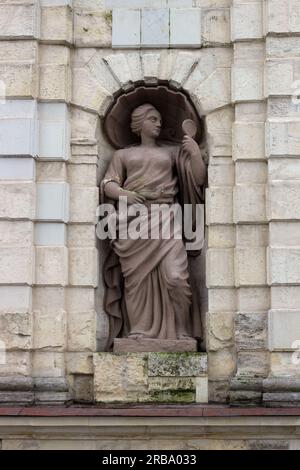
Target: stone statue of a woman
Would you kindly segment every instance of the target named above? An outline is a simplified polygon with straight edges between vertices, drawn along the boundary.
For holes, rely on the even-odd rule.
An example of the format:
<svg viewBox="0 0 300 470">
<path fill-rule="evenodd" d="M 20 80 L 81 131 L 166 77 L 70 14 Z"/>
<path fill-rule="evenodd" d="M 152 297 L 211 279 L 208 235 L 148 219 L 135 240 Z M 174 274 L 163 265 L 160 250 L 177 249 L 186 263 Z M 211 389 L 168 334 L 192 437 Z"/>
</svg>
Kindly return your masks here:
<svg viewBox="0 0 300 470">
<path fill-rule="evenodd" d="M 117 335 L 140 341 L 144 339 L 179 340 L 200 336 L 200 315 L 192 311 L 192 294 L 189 281 L 188 259 L 183 239 L 175 238 L 172 232 L 169 239 L 116 239 L 111 242 L 111 251 L 104 265 L 104 278 L 106 286 L 105 309 L 110 318 L 110 344 Z M 127 197 L 128 205 L 139 203 L 144 204 L 148 211 L 152 204 L 171 204 L 175 202 L 195 204 L 202 202 L 202 187 L 206 174 L 206 168 L 197 143 L 189 136 L 185 134 L 181 146 L 169 145 L 161 145 L 158 140 L 161 131 L 162 117 L 156 108 L 150 104 L 144 104 L 135 108 L 131 115 L 131 130 L 140 137 L 140 144 L 115 151 L 102 183 L 102 191 L 106 199 L 118 201 L 119 197 Z"/>
</svg>

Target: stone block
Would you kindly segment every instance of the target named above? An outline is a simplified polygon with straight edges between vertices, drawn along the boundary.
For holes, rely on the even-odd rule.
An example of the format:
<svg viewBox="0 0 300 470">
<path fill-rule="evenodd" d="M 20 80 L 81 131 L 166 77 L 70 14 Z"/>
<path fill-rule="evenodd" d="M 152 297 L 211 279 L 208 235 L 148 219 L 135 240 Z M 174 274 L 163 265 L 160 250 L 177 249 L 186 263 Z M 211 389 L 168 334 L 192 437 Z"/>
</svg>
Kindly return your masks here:
<svg viewBox="0 0 300 470">
<path fill-rule="evenodd" d="M 207 224 L 232 224 L 233 220 L 232 203 L 232 188 L 224 186 L 225 187 L 210 187 L 206 192 L 206 206 Z"/>
<path fill-rule="evenodd" d="M 230 69 L 226 67 L 222 68 L 221 67 L 215 69 L 208 78 L 201 83 L 191 94 L 191 97 L 194 98 L 200 109 L 200 113 L 205 115 L 219 108 L 223 108 L 231 102 L 231 86 Z"/>
<path fill-rule="evenodd" d="M 25 314 L 31 310 L 32 301 L 31 288 L 28 286 L 0 286 L 0 312 L 9 314 L 10 313 L 18 313 Z"/>
<path fill-rule="evenodd" d="M 37 161 L 36 164 L 36 182 L 65 182 L 67 179 L 67 168 L 65 162 Z"/>
<path fill-rule="evenodd" d="M 40 246 L 49 246 L 66 245 L 66 225 L 62 223 L 35 223 L 35 245 Z"/>
<path fill-rule="evenodd" d="M 300 142 L 299 138 L 300 122 L 296 120 L 291 120 L 286 118 L 282 119 L 273 120 L 268 121 L 266 127 L 266 150 L 268 156 L 298 156 L 300 151 Z"/>
<path fill-rule="evenodd" d="M 295 79 L 294 76 L 294 64 L 292 60 L 284 60 L 268 60 L 266 66 L 266 75 L 265 90 L 266 96 L 275 95 L 275 96 L 292 94 L 293 90 L 292 86 Z"/>
<path fill-rule="evenodd" d="M 208 351 L 216 351 L 224 348 L 233 346 L 234 332 L 234 312 L 217 312 L 213 313 L 209 312 L 207 315 L 207 334 L 206 332 Z"/>
<path fill-rule="evenodd" d="M 62 4 L 54 5 L 50 4 L 42 8 L 41 13 L 41 39 L 44 41 L 56 43 L 66 43 L 71 44 L 73 41 L 73 25 L 72 10 L 68 4 Z"/>
<path fill-rule="evenodd" d="M 72 312 L 68 312 L 68 351 L 81 352 L 88 351 L 92 352 L 96 350 L 96 315 L 95 311 L 91 310 L 92 311 L 76 313 Z"/>
<path fill-rule="evenodd" d="M 67 352 L 66 355 L 66 366 L 68 374 L 76 374 L 89 375 L 94 373 L 93 362 L 93 354 L 86 352 Z"/>
<path fill-rule="evenodd" d="M 13 156 L 19 155 L 28 156 L 35 156 L 37 153 L 37 146 L 38 142 L 37 135 L 37 111 L 36 102 L 32 100 L 7 100 L 0 106 L 0 138 L 1 146 L 0 155 Z"/>
<path fill-rule="evenodd" d="M 170 8 L 170 47 L 201 47 L 201 10 L 197 8 Z M 189 28 L 184 28 L 183 25 L 189 25 Z M 162 43 L 163 46 L 166 43 Z"/>
<path fill-rule="evenodd" d="M 299 356 L 299 352 L 295 351 L 293 352 L 274 352 L 270 353 L 270 362 L 271 376 L 278 377 L 287 377 L 298 378 L 300 377 Z"/>
<path fill-rule="evenodd" d="M 162 8 L 150 9 L 151 8 L 142 10 L 141 15 L 141 47 L 168 47 L 169 43 L 169 10 L 166 8 Z"/>
<path fill-rule="evenodd" d="M 36 281 L 35 281 L 37 285 L 60 285 L 64 286 L 68 284 L 68 252 L 67 248 L 59 246 L 53 247 L 45 246 L 36 247 Z"/>
<path fill-rule="evenodd" d="M 265 185 L 260 184 L 252 185 L 238 184 L 240 185 L 236 185 L 233 191 L 233 216 L 234 222 L 238 223 L 245 222 L 266 222 L 266 208 Z"/>
<path fill-rule="evenodd" d="M 300 342 L 300 312 L 296 310 L 291 310 L 281 309 L 279 310 L 270 310 L 268 315 L 269 347 L 270 351 L 282 351 L 299 350 Z"/>
<path fill-rule="evenodd" d="M 159 74 L 160 54 L 158 53 L 146 53 L 141 56 L 142 76 L 146 84 L 150 84 L 155 85 L 157 84 L 157 78 Z"/>
<path fill-rule="evenodd" d="M 46 315 L 46 314 L 52 312 L 54 315 L 56 311 L 60 311 L 65 310 L 65 289 L 61 287 L 35 287 L 33 290 L 33 309 L 42 313 Z"/>
<path fill-rule="evenodd" d="M 236 228 L 236 246 L 240 248 L 246 248 L 262 246 L 263 247 L 268 246 L 269 242 L 268 233 L 268 225 L 250 225 L 238 225 Z"/>
<path fill-rule="evenodd" d="M 12 376 L 12 379 L 18 376 L 27 377 L 31 375 L 31 353 L 28 351 L 7 351 L 5 355 L 5 362 L 0 364 L 0 376 Z"/>
<path fill-rule="evenodd" d="M 235 233 L 235 227 L 228 225 L 210 225 L 208 229 L 208 248 L 231 248 L 235 247 L 236 234 Z"/>
<path fill-rule="evenodd" d="M 106 353 L 96 353 L 94 356 L 94 368 L 95 372 L 94 381 L 94 392 L 96 401 L 101 402 L 120 402 L 125 401 L 129 402 L 144 401 L 147 390 L 147 375 L 146 368 L 147 356 L 143 354 L 136 354 L 132 353 L 119 355 Z"/>
<path fill-rule="evenodd" d="M 93 164 L 89 165 L 86 164 L 82 165 L 81 164 L 75 165 L 70 164 L 68 167 L 68 180 L 70 184 L 75 185 L 84 185 L 93 187 L 97 186 L 97 166 Z"/>
<path fill-rule="evenodd" d="M 300 246 L 300 222 L 271 222 L 269 225 L 270 246 L 275 247 L 283 247 L 281 246 L 290 247 L 295 247 Z"/>
<path fill-rule="evenodd" d="M 208 403 L 208 381 L 207 377 L 197 377 L 196 380 L 196 403 Z"/>
<path fill-rule="evenodd" d="M 18 182 L 18 184 L 10 182 L 8 183 L 0 183 L 0 198 L 2 202 L 0 209 L 0 218 L 11 219 L 34 219 L 35 215 L 35 184 L 32 182 Z"/>
<path fill-rule="evenodd" d="M 270 305 L 270 292 L 269 288 L 265 287 L 240 287 L 238 291 L 238 307 L 237 305 L 238 310 L 245 312 L 255 312 L 264 311 L 264 312 L 268 310 Z"/>
<path fill-rule="evenodd" d="M 141 11 L 137 9 L 113 9 L 112 32 L 112 47 L 139 47 L 141 43 Z"/>
<path fill-rule="evenodd" d="M 223 289 L 209 289 L 208 295 L 209 297 L 209 311 L 211 312 L 236 311 L 236 293 L 235 289 Z"/>
<path fill-rule="evenodd" d="M 33 243 L 33 223 L 30 221 L 0 221 L 0 242 L 2 247 L 7 246 L 14 247 L 25 246 L 30 247 Z"/>
<path fill-rule="evenodd" d="M 65 377 L 65 370 L 64 353 L 62 352 L 35 351 L 33 355 L 32 362 L 32 377 L 48 377 L 46 378 L 55 377 Z"/>
<path fill-rule="evenodd" d="M 100 51 L 93 54 L 92 56 L 85 65 L 93 77 L 98 81 L 102 88 L 113 94 L 119 90 L 120 85 L 116 79 L 111 73 L 106 63 L 103 59 L 103 52 Z M 132 73 L 135 79 L 132 81 L 136 81 L 141 78 L 139 74 L 136 69 L 138 68 L 140 71 L 140 55 L 137 53 L 130 53 L 130 52 L 126 54 L 127 60 L 130 65 L 132 64 Z M 79 54 L 81 50 L 80 49 L 76 51 Z M 80 67 L 82 64 L 80 61 Z M 90 49 L 87 50 L 90 51 Z M 137 77 L 134 76 L 137 75 Z"/>
<path fill-rule="evenodd" d="M 236 161 L 235 168 L 235 180 L 237 185 L 244 184 L 252 185 L 255 184 L 264 184 L 267 182 L 268 174 L 268 167 L 267 162 L 249 161 Z"/>
<path fill-rule="evenodd" d="M 0 7 L 0 39 L 10 38 L 18 39 L 39 38 L 40 9 L 38 1 L 29 2 L 25 1 L 19 1 L 14 3 L 8 2 L 1 2 Z"/>
<path fill-rule="evenodd" d="M 265 312 L 255 313 L 237 312 L 235 319 L 235 338 L 236 346 L 238 351 L 248 350 L 266 349 L 267 343 L 267 316 Z"/>
<path fill-rule="evenodd" d="M 68 226 L 68 247 L 94 247 L 96 243 L 96 236 L 95 229 L 94 225 L 83 225 L 76 224 Z"/>
<path fill-rule="evenodd" d="M 4 246 L 0 250 L 1 254 L 0 283 L 3 284 L 27 284 L 31 285 L 33 283 L 34 269 L 34 252 L 32 248 L 27 246 L 13 247 Z"/>
<path fill-rule="evenodd" d="M 294 52 L 293 57 L 299 57 L 300 49 L 300 40 L 298 36 L 269 36 L 266 40 L 266 58 L 281 58 L 285 59 L 291 55 L 292 50 Z"/>
<path fill-rule="evenodd" d="M 83 186 L 71 185 L 70 206 L 70 222 L 75 223 L 92 223 L 97 224 L 97 219 L 96 212 L 99 202 L 99 190 L 97 187 L 93 188 L 88 188 Z"/>
<path fill-rule="evenodd" d="M 208 182 L 209 186 L 234 186 L 235 182 L 235 168 L 233 164 L 216 164 L 208 166 Z"/>
<path fill-rule="evenodd" d="M 206 276 L 207 288 L 218 287 L 229 287 L 234 286 L 234 253 L 233 249 L 214 249 L 210 248 L 207 253 L 207 272 Z M 216 265 L 218 267 L 216 270 Z"/>
<path fill-rule="evenodd" d="M 96 112 L 103 116 L 111 103 L 112 103 L 112 95 L 104 88 L 100 85 L 98 79 L 95 79 L 91 73 L 86 69 L 82 68 L 74 69 L 72 77 L 72 103 L 87 110 Z M 95 140 L 95 134 L 91 137 Z"/>
<path fill-rule="evenodd" d="M 67 299 L 67 311 L 77 313 L 90 311 L 94 309 L 95 305 L 95 289 L 86 287 L 84 288 L 77 288 L 73 287 L 68 289 L 66 293 Z"/>
<path fill-rule="evenodd" d="M 208 9 L 202 8 L 202 40 L 205 45 L 212 44 L 221 45 L 230 43 L 230 8 L 215 8 L 217 9 L 209 8 Z"/>
<path fill-rule="evenodd" d="M 268 220 L 296 220 L 300 218 L 300 185 L 298 181 L 287 181 L 276 181 L 270 182 L 267 188 L 267 216 Z"/>
<path fill-rule="evenodd" d="M 257 286 L 266 284 L 266 249 L 263 247 L 253 247 L 249 248 L 235 248 L 235 282 L 237 287 L 244 286 Z"/>
<path fill-rule="evenodd" d="M 75 45 L 78 47 L 110 47 L 112 40 L 112 21 L 111 12 L 100 9 L 98 7 L 90 9 L 86 8 L 86 1 L 82 6 L 74 9 L 74 33 Z"/>
<path fill-rule="evenodd" d="M 198 377 L 206 374 L 207 368 L 207 355 L 203 353 L 190 352 L 186 353 L 168 353 L 166 352 L 158 353 L 153 352 L 148 354 L 148 373 L 149 377 Z"/>
<path fill-rule="evenodd" d="M 263 35 L 263 4 L 260 0 L 256 2 L 235 2 L 231 10 L 232 17 L 231 20 L 231 35 L 232 41 L 248 40 L 257 39 L 262 39 Z"/>
<path fill-rule="evenodd" d="M 70 285 L 79 286 L 84 286 L 97 287 L 98 283 L 98 252 L 96 248 L 70 248 L 69 253 L 69 279 Z"/>
<path fill-rule="evenodd" d="M 36 216 L 37 220 L 46 221 L 59 221 L 68 222 L 69 218 L 69 185 L 66 183 L 37 183 L 37 209 Z"/>
<path fill-rule="evenodd" d="M 0 157 L 0 170 L 1 180 L 35 180 L 35 163 L 34 159 L 30 158 L 17 158 L 9 157 L 11 158 Z"/>
<path fill-rule="evenodd" d="M 80 402 L 86 402 L 90 403 L 93 402 L 93 376 L 91 375 L 74 375 L 74 379 L 72 387 L 75 401 Z"/>
<path fill-rule="evenodd" d="M 231 377 L 233 376 L 236 370 L 236 354 L 233 348 L 225 348 L 215 351 L 210 351 L 208 355 L 208 375 L 211 381 L 212 380 L 216 379 L 220 380 Z"/>
<path fill-rule="evenodd" d="M 235 122 L 233 126 L 233 158 L 235 161 L 247 159 L 248 160 L 252 159 L 256 160 L 265 159 L 265 147 L 264 143 L 265 127 L 264 123 L 260 122 Z"/>
<path fill-rule="evenodd" d="M 36 64 L 24 62 L 26 61 L 18 63 L 8 63 L 0 62 L 1 88 L 4 83 L 4 92 L 6 97 L 10 99 L 29 99 L 36 98 L 38 93 L 38 76 Z"/>
<path fill-rule="evenodd" d="M 32 316 L 30 312 L 25 313 L 1 313 L 0 316 L 1 342 L 5 344 L 5 351 L 16 351 L 20 350 L 24 351 L 32 348 Z"/>
<path fill-rule="evenodd" d="M 263 67 L 260 63 L 256 62 L 249 62 L 250 63 L 241 64 L 235 63 L 232 68 L 232 98 L 234 102 L 251 101 L 264 100 L 263 85 Z"/>
<path fill-rule="evenodd" d="M 267 111 L 265 102 L 248 102 L 246 103 L 237 103 L 235 106 L 235 116 L 236 124 L 242 124 L 247 122 L 251 125 L 252 124 L 257 125 L 265 122 L 266 118 L 266 113 Z"/>
<path fill-rule="evenodd" d="M 55 312 L 46 313 L 35 309 L 33 313 L 34 322 L 33 327 L 34 327 L 33 334 L 33 346 L 35 350 L 52 351 L 62 351 L 65 349 L 66 341 L 66 312 L 62 310 L 58 310 Z"/>
<path fill-rule="evenodd" d="M 300 159 L 294 158 L 287 158 L 282 157 L 278 158 L 270 158 L 268 163 L 268 175 L 269 181 L 276 180 L 300 180 Z"/>
<path fill-rule="evenodd" d="M 300 31 L 299 24 L 300 11 L 299 4 L 297 0 L 268 0 L 266 6 L 267 28 L 267 33 L 289 33 L 291 32 L 296 33 Z"/>
<path fill-rule="evenodd" d="M 300 250 L 297 248 L 268 248 L 268 280 L 269 284 L 296 284 L 300 282 L 300 267 L 299 263 L 300 257 Z"/>
<path fill-rule="evenodd" d="M 271 289 L 271 309 L 298 309 L 300 300 L 300 286 L 272 286 Z"/>
<path fill-rule="evenodd" d="M 269 372 L 269 352 L 262 351 L 248 352 L 238 352 L 237 367 L 238 367 L 237 374 L 239 376 L 264 377 L 268 376 Z"/>
<path fill-rule="evenodd" d="M 68 160 L 70 153 L 70 129 L 68 109 L 66 103 L 39 103 L 38 107 L 39 117 L 39 159 L 52 160 Z"/>
</svg>

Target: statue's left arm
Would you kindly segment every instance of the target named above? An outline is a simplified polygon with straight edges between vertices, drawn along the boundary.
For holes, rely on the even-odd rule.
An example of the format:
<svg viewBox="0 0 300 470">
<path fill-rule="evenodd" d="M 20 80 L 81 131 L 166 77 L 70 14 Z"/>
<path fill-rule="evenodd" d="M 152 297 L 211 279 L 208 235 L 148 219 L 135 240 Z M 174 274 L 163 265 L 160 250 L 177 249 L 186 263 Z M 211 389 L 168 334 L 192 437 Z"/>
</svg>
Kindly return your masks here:
<svg viewBox="0 0 300 470">
<path fill-rule="evenodd" d="M 206 167 L 202 157 L 201 152 L 198 145 L 194 139 L 186 135 L 185 135 L 183 139 L 182 148 L 184 151 L 188 153 L 190 157 L 191 167 L 195 181 L 198 185 L 203 185 L 205 180 L 206 174 Z"/>
</svg>

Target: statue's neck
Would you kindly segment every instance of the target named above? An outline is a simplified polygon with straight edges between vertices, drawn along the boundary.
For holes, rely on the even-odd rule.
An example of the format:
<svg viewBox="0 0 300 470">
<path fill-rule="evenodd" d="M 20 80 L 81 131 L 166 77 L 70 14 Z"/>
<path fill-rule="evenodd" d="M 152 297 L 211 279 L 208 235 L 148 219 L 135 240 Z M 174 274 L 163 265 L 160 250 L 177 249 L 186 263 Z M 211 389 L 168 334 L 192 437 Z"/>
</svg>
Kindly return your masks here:
<svg viewBox="0 0 300 470">
<path fill-rule="evenodd" d="M 141 138 L 141 146 L 145 147 L 152 148 L 157 146 L 156 141 L 154 138 L 147 136 L 142 135 Z"/>
</svg>

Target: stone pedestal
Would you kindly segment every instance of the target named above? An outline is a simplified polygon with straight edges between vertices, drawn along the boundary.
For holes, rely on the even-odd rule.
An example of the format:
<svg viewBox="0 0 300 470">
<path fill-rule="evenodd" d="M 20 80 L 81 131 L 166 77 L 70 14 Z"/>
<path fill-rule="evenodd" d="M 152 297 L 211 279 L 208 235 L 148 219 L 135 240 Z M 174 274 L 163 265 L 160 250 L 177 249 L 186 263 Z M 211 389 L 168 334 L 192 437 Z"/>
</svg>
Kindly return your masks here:
<svg viewBox="0 0 300 470">
<path fill-rule="evenodd" d="M 116 339 L 115 338 L 113 351 L 118 353 L 135 352 L 197 352 L 197 343 L 195 339 L 189 338 L 181 340 L 171 340 L 149 339 L 141 338 L 137 339 L 126 338 Z"/>
<path fill-rule="evenodd" d="M 135 352 L 133 353 L 94 353 L 94 400 L 99 403 L 208 403 L 207 354 L 195 352 Z"/>
</svg>

